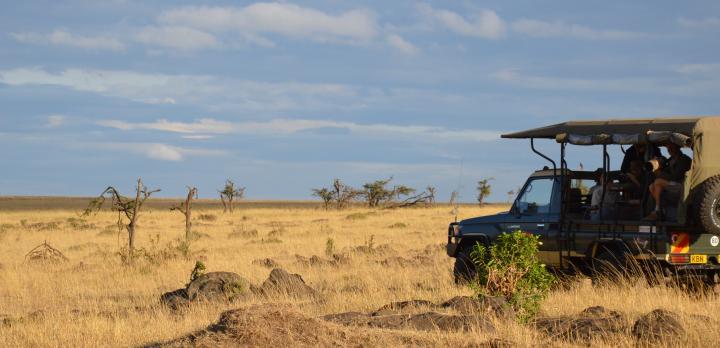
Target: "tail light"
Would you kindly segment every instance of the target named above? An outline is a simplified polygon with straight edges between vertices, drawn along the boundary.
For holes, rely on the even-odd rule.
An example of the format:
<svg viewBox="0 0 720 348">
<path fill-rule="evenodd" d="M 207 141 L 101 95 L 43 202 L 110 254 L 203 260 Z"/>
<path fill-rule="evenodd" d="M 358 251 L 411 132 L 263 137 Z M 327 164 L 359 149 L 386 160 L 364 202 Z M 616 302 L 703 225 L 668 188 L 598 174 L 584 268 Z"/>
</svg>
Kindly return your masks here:
<svg viewBox="0 0 720 348">
<path fill-rule="evenodd" d="M 690 256 L 686 254 L 681 254 L 679 255 L 675 254 L 671 254 L 670 257 L 670 262 L 673 263 L 689 263 L 690 261 Z"/>
</svg>

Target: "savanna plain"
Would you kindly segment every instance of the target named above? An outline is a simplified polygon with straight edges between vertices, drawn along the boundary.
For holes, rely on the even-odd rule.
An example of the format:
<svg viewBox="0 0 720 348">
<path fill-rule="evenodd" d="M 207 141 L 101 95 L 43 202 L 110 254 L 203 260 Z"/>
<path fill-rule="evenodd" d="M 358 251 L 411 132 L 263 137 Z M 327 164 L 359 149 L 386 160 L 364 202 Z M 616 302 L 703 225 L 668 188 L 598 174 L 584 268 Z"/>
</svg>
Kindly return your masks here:
<svg viewBox="0 0 720 348">
<path fill-rule="evenodd" d="M 327 315 L 349 312 L 369 313 L 397 301 L 419 300 L 441 303 L 457 296 L 472 296 L 470 287 L 454 284 L 452 277 L 453 260 L 445 255 L 447 224 L 456 218 L 448 205 L 374 210 L 358 207 L 341 210 L 326 210 L 314 203 L 267 202 L 260 204 L 242 203 L 231 213 L 225 213 L 215 204 L 200 204 L 193 212 L 194 236 L 185 244 L 185 217 L 161 204 L 149 204 L 139 219 L 136 245 L 147 254 L 126 266 L 118 254 L 126 244 L 126 232 L 117 230 L 117 214 L 106 210 L 83 218 L 78 215 L 84 203 L 45 205 L 36 198 L 36 202 L 4 200 L 0 214 L 0 347 L 59 347 L 142 346 L 169 342 L 174 345 L 221 346 L 308 345 L 333 346 L 604 346 L 629 347 L 637 344 L 629 333 L 580 341 L 552 337 L 528 324 L 505 318 L 490 318 L 494 331 L 478 326 L 463 330 L 422 330 L 343 325 L 319 318 Z M 658 308 L 676 312 L 686 332 L 680 340 L 654 342 L 661 346 L 706 346 L 720 341 L 720 301 L 712 294 L 693 294 L 671 287 L 650 287 L 640 280 L 595 286 L 577 277 L 555 287 L 543 303 L 538 317 L 573 316 L 593 305 L 619 312 L 630 325 L 640 316 Z M 160 303 L 161 294 L 186 286 L 197 261 L 204 263 L 207 272 L 235 272 L 259 287 L 276 267 L 301 276 L 307 285 L 318 293 L 311 299 L 279 295 L 245 297 L 229 301 L 195 303 L 181 310 L 173 310 Z M 205 336 L 198 334 L 217 323 L 223 312 L 234 309 L 244 310 L 233 323 L 244 326 L 229 339 L 216 330 Z M 27 253 L 45 242 L 66 256 L 55 261 L 32 261 Z M 496 213 L 509 209 L 503 205 L 471 206 L 460 206 L 457 219 Z M 417 312 L 435 311 L 419 302 Z M 444 313 L 454 314 L 452 307 Z"/>
</svg>

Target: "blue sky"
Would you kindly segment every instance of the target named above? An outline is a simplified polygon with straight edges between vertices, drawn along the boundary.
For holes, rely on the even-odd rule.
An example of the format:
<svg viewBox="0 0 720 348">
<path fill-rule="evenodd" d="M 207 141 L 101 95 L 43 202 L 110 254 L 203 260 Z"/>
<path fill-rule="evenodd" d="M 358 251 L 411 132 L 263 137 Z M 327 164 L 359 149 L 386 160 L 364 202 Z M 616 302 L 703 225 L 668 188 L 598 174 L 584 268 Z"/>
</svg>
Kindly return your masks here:
<svg viewBox="0 0 720 348">
<path fill-rule="evenodd" d="M 720 3 L 713 1 L 454 1 L 450 2 L 380 1 L 318 1 L 298 2 L 77 0 L 0 2 L 0 195 L 94 195 L 110 184 L 128 191 L 137 176 L 166 196 L 180 196 L 188 185 L 197 185 L 202 197 L 212 197 L 227 177 L 246 187 L 248 199 L 308 199 L 312 188 L 328 184 L 336 176 L 358 187 L 362 182 L 393 176 L 397 182 L 416 187 L 436 186 L 442 201 L 458 188 L 464 201 L 473 201 L 475 181 L 483 177 L 494 177 L 492 201 L 507 200 L 506 192 L 521 185 L 528 174 L 546 163 L 529 152 L 527 141 L 499 140 L 499 133 L 575 119 L 715 114 L 720 110 L 720 44 Z M 569 165 L 597 166 L 601 159 L 598 151 L 571 149 Z M 548 143 L 541 147 L 556 155 L 558 146 Z"/>
</svg>

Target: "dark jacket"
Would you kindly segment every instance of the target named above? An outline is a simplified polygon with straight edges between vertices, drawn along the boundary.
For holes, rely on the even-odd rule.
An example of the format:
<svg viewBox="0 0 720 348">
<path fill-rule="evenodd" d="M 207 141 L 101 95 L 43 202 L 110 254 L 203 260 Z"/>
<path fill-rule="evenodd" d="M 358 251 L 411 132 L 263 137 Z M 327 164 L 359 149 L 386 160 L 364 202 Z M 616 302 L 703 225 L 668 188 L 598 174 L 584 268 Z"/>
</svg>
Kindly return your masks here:
<svg viewBox="0 0 720 348">
<path fill-rule="evenodd" d="M 686 172 L 690 170 L 692 163 L 692 159 L 688 156 L 684 154 L 680 154 L 679 156 L 671 157 L 668 159 L 658 176 L 658 177 L 666 180 L 675 182 L 679 183 L 683 183 L 685 179 Z"/>
<path fill-rule="evenodd" d="M 630 169 L 630 163 L 633 161 L 638 160 L 644 163 L 645 161 L 645 154 L 639 154 L 636 148 L 636 145 L 633 145 L 627 149 L 621 165 L 621 173 L 628 173 Z M 647 144 L 646 147 L 646 151 L 652 151 L 651 155 L 647 157 L 650 158 L 660 156 L 661 152 L 658 146 Z"/>
</svg>

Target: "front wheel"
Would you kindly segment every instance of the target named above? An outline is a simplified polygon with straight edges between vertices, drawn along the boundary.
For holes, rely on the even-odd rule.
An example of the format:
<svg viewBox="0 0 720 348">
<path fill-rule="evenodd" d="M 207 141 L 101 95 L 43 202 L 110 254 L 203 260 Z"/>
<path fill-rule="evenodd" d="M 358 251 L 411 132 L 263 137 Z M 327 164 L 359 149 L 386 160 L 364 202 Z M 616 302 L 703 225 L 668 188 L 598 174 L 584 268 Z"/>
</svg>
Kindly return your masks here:
<svg viewBox="0 0 720 348">
<path fill-rule="evenodd" d="M 453 270 L 454 280 L 456 284 L 460 285 L 468 283 L 474 279 L 477 273 L 473 262 L 470 256 L 471 248 L 462 249 L 457 253 Z"/>
</svg>

